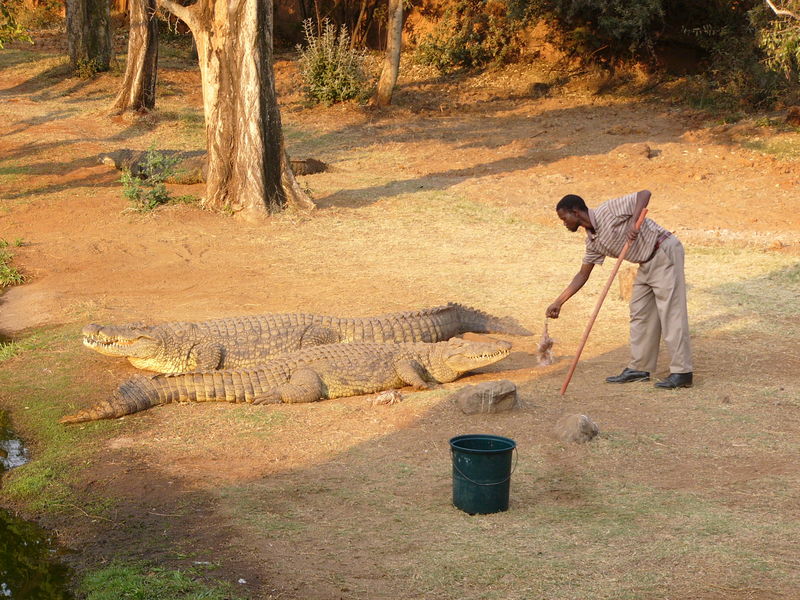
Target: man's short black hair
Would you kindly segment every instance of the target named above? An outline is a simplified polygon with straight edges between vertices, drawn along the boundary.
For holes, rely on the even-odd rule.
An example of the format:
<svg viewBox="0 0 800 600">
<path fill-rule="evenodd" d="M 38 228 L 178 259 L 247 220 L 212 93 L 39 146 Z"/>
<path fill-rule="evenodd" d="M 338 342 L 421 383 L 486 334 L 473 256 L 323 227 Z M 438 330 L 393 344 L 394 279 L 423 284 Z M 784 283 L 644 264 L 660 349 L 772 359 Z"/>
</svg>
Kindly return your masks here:
<svg viewBox="0 0 800 600">
<path fill-rule="evenodd" d="M 586 205 L 584 200 L 579 196 L 572 194 L 568 194 L 560 200 L 556 207 L 556 211 L 563 210 L 572 210 L 577 209 L 583 211 L 588 211 L 587 205 Z"/>
</svg>

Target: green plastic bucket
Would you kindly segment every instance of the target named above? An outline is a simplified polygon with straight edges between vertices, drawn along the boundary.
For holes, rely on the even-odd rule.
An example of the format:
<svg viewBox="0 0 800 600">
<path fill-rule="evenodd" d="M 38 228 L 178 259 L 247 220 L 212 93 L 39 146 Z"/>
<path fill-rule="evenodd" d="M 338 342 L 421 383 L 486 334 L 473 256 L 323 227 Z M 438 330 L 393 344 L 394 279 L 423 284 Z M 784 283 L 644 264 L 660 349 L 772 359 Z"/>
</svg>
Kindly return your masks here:
<svg viewBox="0 0 800 600">
<path fill-rule="evenodd" d="M 512 472 L 512 455 L 516 447 L 515 441 L 504 437 L 485 434 L 469 434 L 453 437 L 450 442 L 453 472 L 453 504 L 458 508 L 470 514 L 488 514 L 507 510 L 509 506 L 510 481 Z"/>
</svg>

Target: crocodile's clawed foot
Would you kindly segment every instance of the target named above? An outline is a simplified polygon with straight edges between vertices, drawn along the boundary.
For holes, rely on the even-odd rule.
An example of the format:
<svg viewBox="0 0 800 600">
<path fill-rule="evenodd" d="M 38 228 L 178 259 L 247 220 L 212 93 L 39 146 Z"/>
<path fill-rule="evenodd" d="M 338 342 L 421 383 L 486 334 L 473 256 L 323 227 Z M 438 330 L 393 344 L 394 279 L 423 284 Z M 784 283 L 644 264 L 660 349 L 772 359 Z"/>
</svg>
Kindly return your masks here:
<svg viewBox="0 0 800 600">
<path fill-rule="evenodd" d="M 282 402 L 281 396 L 279 391 L 275 390 L 271 390 L 263 394 L 255 397 L 252 402 L 254 405 L 271 404 L 277 404 Z"/>
</svg>

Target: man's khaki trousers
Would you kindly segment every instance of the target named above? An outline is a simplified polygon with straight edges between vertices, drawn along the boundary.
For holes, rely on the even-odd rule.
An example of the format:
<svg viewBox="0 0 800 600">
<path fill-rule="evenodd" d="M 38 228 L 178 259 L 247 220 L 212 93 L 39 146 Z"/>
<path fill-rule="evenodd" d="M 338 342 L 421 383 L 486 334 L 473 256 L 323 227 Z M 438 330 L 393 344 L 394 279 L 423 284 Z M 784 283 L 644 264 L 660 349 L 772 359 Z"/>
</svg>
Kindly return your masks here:
<svg viewBox="0 0 800 600">
<path fill-rule="evenodd" d="M 633 286 L 630 304 L 630 329 L 631 361 L 628 368 L 652 373 L 656 371 L 660 340 L 663 336 L 671 357 L 670 373 L 687 373 L 693 371 L 690 342 L 684 269 L 684 249 L 679 240 L 672 235 L 663 241 L 651 260 L 640 265 Z"/>
</svg>

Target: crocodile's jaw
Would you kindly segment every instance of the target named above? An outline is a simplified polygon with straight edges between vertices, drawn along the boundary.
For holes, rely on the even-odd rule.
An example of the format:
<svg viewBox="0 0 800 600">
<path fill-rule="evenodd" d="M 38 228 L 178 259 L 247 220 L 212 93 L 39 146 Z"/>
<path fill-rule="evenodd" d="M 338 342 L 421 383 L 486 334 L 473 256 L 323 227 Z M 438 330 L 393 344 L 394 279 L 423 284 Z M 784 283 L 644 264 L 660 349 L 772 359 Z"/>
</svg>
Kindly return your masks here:
<svg viewBox="0 0 800 600">
<path fill-rule="evenodd" d="M 157 356 L 162 353 L 163 341 L 149 334 L 149 329 L 141 328 L 137 326 L 104 327 L 93 324 L 83 327 L 83 345 L 97 352 L 108 356 L 146 358 Z"/>
<path fill-rule="evenodd" d="M 160 342 L 151 338 L 138 338 L 130 340 L 126 339 L 109 339 L 83 338 L 83 345 L 95 351 L 108 356 L 121 357 L 145 357 L 152 356 L 159 353 Z"/>
<path fill-rule="evenodd" d="M 429 370 L 436 380 L 443 383 L 453 381 L 463 373 L 489 365 L 504 359 L 510 354 L 511 344 L 500 340 L 489 342 L 473 342 L 456 338 L 436 345 L 438 347 L 431 353 L 431 363 Z"/>
</svg>

